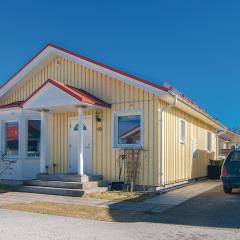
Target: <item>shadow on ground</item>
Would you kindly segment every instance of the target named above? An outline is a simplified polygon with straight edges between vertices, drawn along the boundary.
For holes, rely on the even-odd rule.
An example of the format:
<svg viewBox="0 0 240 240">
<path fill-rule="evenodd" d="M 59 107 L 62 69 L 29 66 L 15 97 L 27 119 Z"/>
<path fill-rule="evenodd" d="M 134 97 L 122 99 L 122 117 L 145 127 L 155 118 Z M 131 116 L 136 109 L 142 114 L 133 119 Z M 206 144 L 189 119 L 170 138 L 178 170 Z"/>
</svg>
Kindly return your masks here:
<svg viewBox="0 0 240 240">
<path fill-rule="evenodd" d="M 114 204 L 110 207 L 109 211 L 114 221 L 121 222 L 149 222 L 158 223 L 173 224 L 195 226 L 213 227 L 226 228 L 240 228 L 240 191 L 234 191 L 233 194 L 226 194 L 223 192 L 221 187 L 216 187 L 216 188 L 192 198 L 181 204 L 168 209 L 160 213 L 154 213 L 147 211 L 143 212 L 137 211 L 129 211 L 117 212 L 116 209 L 121 209 L 121 205 L 125 203 L 123 202 Z"/>
</svg>

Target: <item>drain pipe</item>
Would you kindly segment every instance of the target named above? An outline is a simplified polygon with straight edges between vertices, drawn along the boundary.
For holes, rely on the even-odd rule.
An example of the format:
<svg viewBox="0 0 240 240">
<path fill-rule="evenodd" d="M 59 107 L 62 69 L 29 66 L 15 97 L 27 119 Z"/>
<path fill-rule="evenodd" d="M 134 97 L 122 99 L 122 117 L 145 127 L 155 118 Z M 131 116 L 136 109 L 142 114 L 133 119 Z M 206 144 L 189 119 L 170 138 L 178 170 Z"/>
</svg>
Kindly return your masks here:
<svg viewBox="0 0 240 240">
<path fill-rule="evenodd" d="M 226 128 L 225 130 L 221 130 L 221 131 L 217 133 L 216 131 L 216 158 L 218 161 L 219 157 L 219 145 L 218 147 L 219 143 L 219 136 L 227 132 Z"/>
<path fill-rule="evenodd" d="M 164 160 L 165 162 L 164 155 L 164 112 L 167 112 L 170 108 L 175 107 L 178 100 L 178 96 L 176 95 L 174 95 L 174 99 L 172 104 L 167 105 L 161 109 L 159 109 L 160 117 L 159 115 L 160 121 L 160 185 L 161 187 L 165 187 L 164 174 Z"/>
</svg>

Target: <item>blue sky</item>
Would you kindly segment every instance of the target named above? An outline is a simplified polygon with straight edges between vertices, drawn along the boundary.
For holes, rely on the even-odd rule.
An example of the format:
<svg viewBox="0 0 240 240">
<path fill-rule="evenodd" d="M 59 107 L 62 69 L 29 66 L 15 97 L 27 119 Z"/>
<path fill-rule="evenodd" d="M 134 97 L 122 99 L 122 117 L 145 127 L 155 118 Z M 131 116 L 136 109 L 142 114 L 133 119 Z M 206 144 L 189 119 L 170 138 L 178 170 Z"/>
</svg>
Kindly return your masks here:
<svg viewBox="0 0 240 240">
<path fill-rule="evenodd" d="M 167 82 L 174 86 L 206 109 L 212 115 L 229 127 L 240 127 L 239 99 L 240 73 L 240 1 L 208 0 L 185 1 L 174 0 L 170 1 L 152 0 L 147 1 L 131 0 L 112 1 L 108 0 L 87 0 L 49 1 L 43 0 L 39 1 L 14 0 L 0 2 L 0 84 L 5 81 L 39 50 L 45 45 L 50 42 L 77 52 L 159 84 Z"/>
</svg>

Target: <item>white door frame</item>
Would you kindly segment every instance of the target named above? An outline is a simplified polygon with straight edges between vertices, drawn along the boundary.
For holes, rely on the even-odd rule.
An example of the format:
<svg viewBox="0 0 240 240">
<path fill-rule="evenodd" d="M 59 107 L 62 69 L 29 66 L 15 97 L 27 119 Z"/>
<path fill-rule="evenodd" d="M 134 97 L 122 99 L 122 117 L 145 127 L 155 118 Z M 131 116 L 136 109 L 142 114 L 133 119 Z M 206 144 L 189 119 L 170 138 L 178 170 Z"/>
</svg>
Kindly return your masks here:
<svg viewBox="0 0 240 240">
<path fill-rule="evenodd" d="M 73 117 L 68 117 L 68 126 L 67 124 L 68 130 L 67 128 L 68 132 L 67 147 L 68 152 L 67 157 L 68 155 L 67 163 L 68 167 L 67 169 L 69 173 L 69 166 L 70 156 L 69 143 L 70 137 L 70 133 L 69 128 L 70 130 L 70 124 L 71 120 L 76 120 L 77 122 L 78 118 L 77 116 Z M 91 128 L 91 143 L 90 148 L 91 146 L 90 154 L 91 168 L 92 170 L 92 157 L 93 153 L 92 155 L 93 145 L 93 140 L 92 125 Z M 84 120 L 87 119 L 91 119 L 91 123 L 92 121 L 92 115 L 84 115 Z"/>
</svg>

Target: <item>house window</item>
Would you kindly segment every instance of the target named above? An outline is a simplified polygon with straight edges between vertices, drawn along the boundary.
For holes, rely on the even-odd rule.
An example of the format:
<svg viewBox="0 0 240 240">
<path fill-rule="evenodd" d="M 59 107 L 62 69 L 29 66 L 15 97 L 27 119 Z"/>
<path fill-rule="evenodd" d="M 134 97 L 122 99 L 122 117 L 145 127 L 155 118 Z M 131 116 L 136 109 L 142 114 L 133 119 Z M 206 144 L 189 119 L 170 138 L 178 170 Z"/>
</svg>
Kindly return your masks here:
<svg viewBox="0 0 240 240">
<path fill-rule="evenodd" d="M 180 119 L 180 140 L 179 138 L 180 142 L 180 143 L 184 144 L 185 143 L 186 129 L 186 122 L 184 120 Z"/>
<path fill-rule="evenodd" d="M 207 134 L 207 151 L 210 152 L 212 151 L 212 136 L 211 132 L 208 131 Z"/>
<path fill-rule="evenodd" d="M 39 157 L 40 155 L 40 135 L 41 121 L 39 120 L 28 120 L 27 125 L 27 130 L 28 128 L 27 135 L 27 156 L 30 157 Z"/>
<path fill-rule="evenodd" d="M 114 141 L 113 146 L 116 148 L 142 148 L 143 146 L 143 120 L 142 113 L 140 112 L 134 112 L 134 113 L 127 112 L 125 113 L 115 113 L 114 116 L 114 121 L 113 126 L 114 132 Z"/>
<path fill-rule="evenodd" d="M 5 145 L 5 151 L 7 156 L 16 156 L 18 155 L 19 147 L 19 125 L 17 121 L 13 121 L 15 122 L 6 122 L 5 127 L 5 138 L 6 136 Z"/>
</svg>

